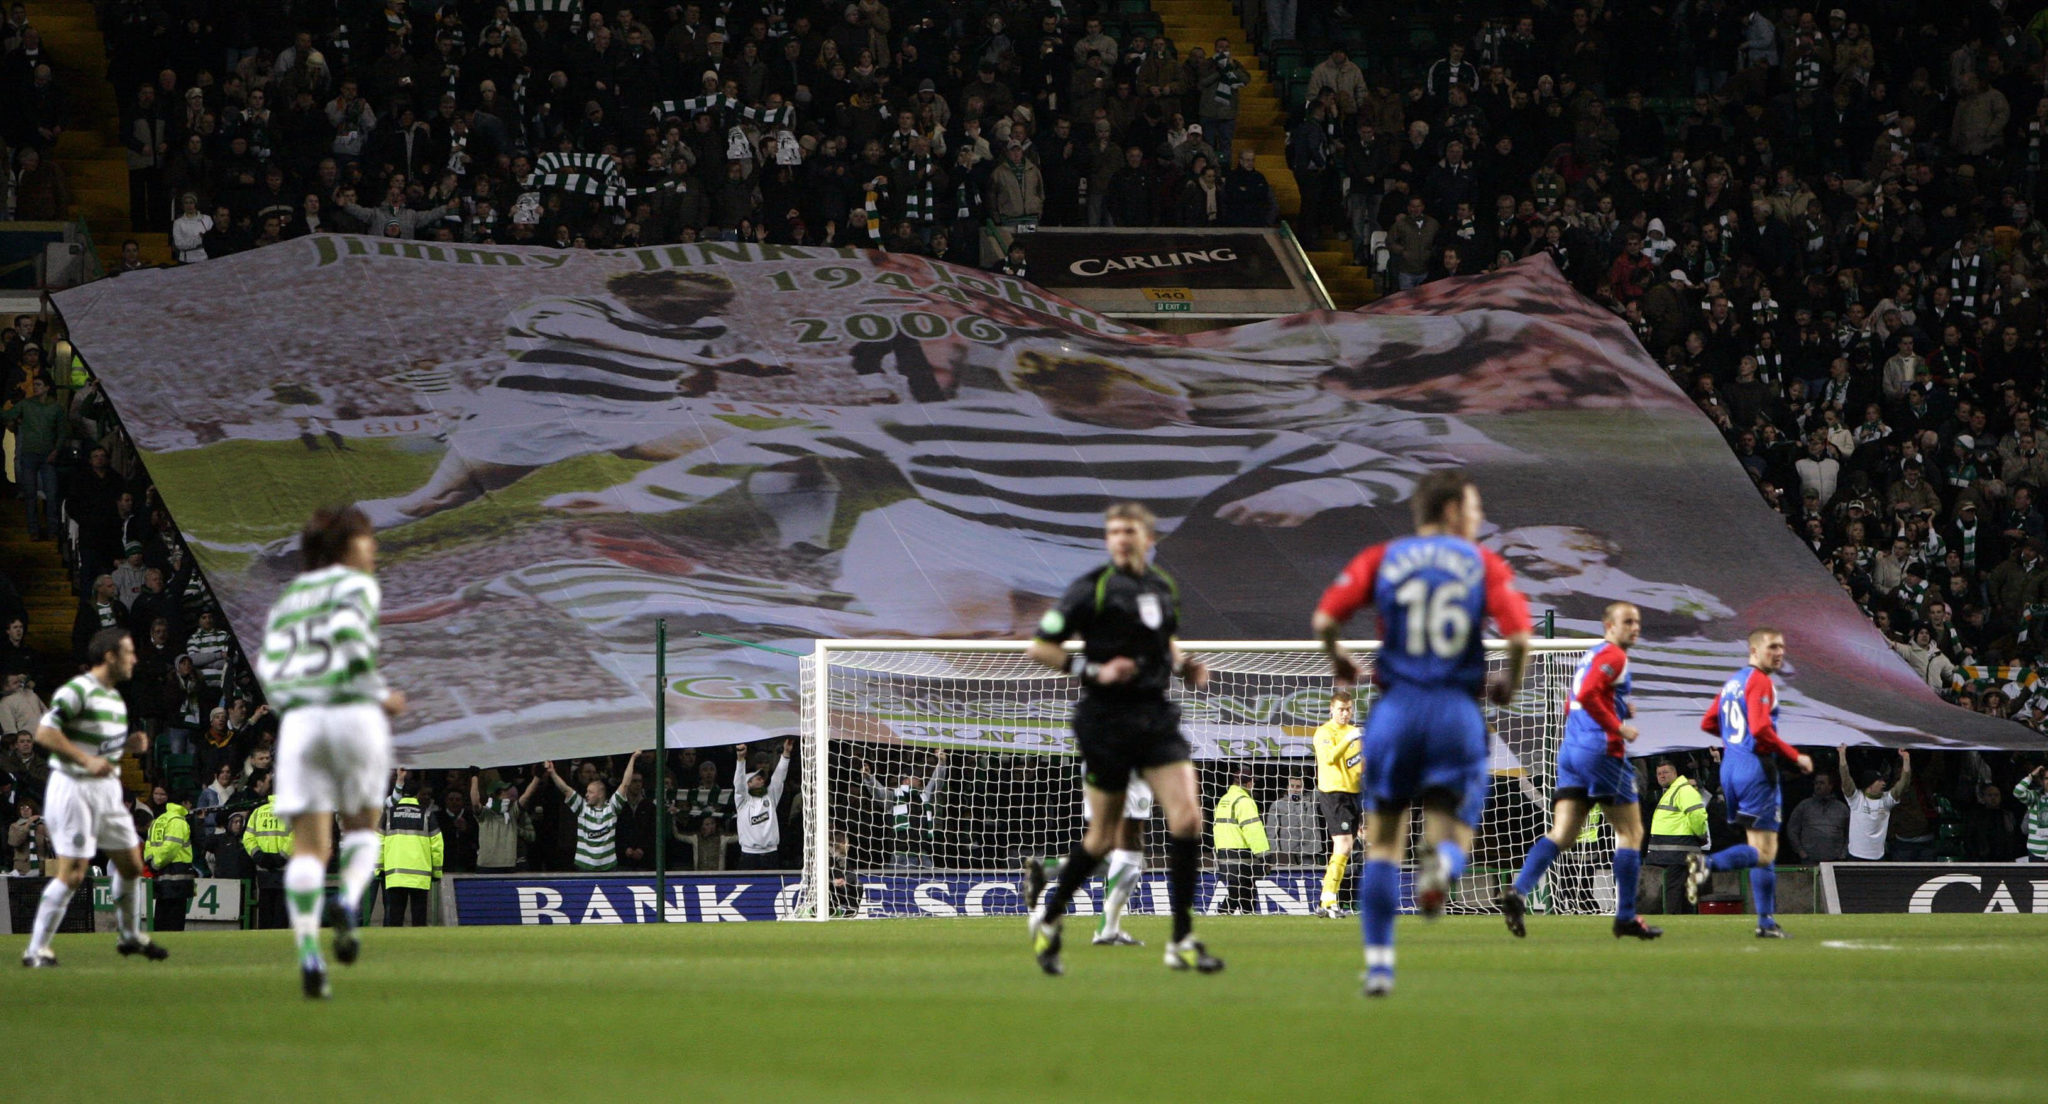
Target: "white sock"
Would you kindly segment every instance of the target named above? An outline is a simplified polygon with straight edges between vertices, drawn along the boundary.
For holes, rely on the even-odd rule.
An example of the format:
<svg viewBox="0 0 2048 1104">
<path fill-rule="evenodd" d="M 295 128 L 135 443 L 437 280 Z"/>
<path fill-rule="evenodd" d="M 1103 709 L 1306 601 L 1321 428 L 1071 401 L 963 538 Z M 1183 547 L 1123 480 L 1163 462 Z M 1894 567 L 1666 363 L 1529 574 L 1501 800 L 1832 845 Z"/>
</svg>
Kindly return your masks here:
<svg viewBox="0 0 2048 1104">
<path fill-rule="evenodd" d="M 290 860 L 285 871 L 284 880 L 289 917 L 298 952 L 302 960 L 317 960 L 319 956 L 320 904 L 324 886 L 324 863 L 309 855 L 298 855 Z"/>
<path fill-rule="evenodd" d="M 115 903 L 115 914 L 118 933 L 122 940 L 144 940 L 141 930 L 143 878 L 128 879 L 116 868 L 111 874 L 111 890 Z"/>
<path fill-rule="evenodd" d="M 1368 969 L 1383 968 L 1389 970 L 1394 969 L 1395 952 L 1392 946 L 1381 947 L 1367 946 L 1364 951 L 1366 964 Z"/>
<path fill-rule="evenodd" d="M 1106 935 L 1120 932 L 1122 915 L 1141 878 L 1144 867 L 1144 856 L 1142 851 L 1118 849 L 1111 852 L 1105 880 L 1104 906 L 1097 933 Z"/>
<path fill-rule="evenodd" d="M 356 914 L 373 880 L 380 861 L 380 836 L 375 830 L 362 829 L 346 832 L 340 842 L 342 897 L 342 903 L 352 916 Z"/>
<path fill-rule="evenodd" d="M 48 949 L 51 939 L 63 917 L 74 891 L 59 878 L 51 878 L 43 891 L 34 922 L 30 942 L 25 950 L 24 958 Z"/>
</svg>

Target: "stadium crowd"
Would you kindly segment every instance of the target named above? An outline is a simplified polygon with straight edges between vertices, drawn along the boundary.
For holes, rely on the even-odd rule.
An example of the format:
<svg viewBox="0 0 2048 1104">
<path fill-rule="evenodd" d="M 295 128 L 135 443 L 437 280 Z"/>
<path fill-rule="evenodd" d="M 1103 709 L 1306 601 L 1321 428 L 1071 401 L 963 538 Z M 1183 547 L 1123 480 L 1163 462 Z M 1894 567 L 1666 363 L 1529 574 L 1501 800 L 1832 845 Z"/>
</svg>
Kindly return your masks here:
<svg viewBox="0 0 2048 1104">
<path fill-rule="evenodd" d="M 1345 6 L 1246 5 L 1266 49 L 1305 48 L 1318 58 L 1291 113 L 1287 162 L 1301 188 L 1304 238 L 1332 226 L 1397 289 L 1543 252 L 1581 290 L 1616 311 L 1719 427 L 1762 493 L 1935 688 L 1961 705 L 2039 728 L 2048 721 L 2048 522 L 2037 499 L 2048 481 L 2042 337 L 2047 228 L 2035 213 L 2048 134 L 2048 17 L 2039 4 L 1895 2 L 1753 10 L 1716 0 L 1571 6 L 1535 0 L 1427 12 L 1354 0 Z M 138 228 L 166 230 L 185 264 L 319 231 L 588 248 L 705 239 L 869 246 L 1002 265 L 1010 232 L 1042 225 L 1269 224 L 1278 216 L 1269 186 L 1233 133 L 1244 68 L 1215 45 L 1134 33 L 1103 4 L 995 2 L 420 3 L 307 0 L 279 6 L 105 0 L 102 9 Z M 191 796 L 195 852 L 215 871 L 243 870 L 234 841 L 262 803 L 276 727 L 205 583 L 94 387 L 55 397 L 50 335 L 24 317 L 0 349 L 32 529 L 45 529 L 35 496 L 65 508 L 63 540 L 81 591 L 75 650 L 101 625 L 129 625 L 143 657 L 129 706 L 161 738 L 143 807 Z M 481 867 L 575 868 L 580 826 L 571 796 L 616 811 L 617 862 L 629 870 L 652 865 L 653 801 L 670 802 L 679 868 L 739 865 L 731 751 L 675 752 L 671 795 L 653 795 L 622 759 L 565 764 L 566 796 L 542 768 L 415 773 L 399 784 L 435 812 L 450 872 Z M 1881 834 L 1893 856 L 2011 857 L 2023 849 L 2031 764 L 2011 756 L 1921 752 Z M 63 210 L 63 181 L 47 160 L 69 111 L 29 12 L 16 3 L 0 28 L 0 89 L 9 100 L 6 203 L 19 218 Z M 19 742 L 41 699 L 81 659 L 29 653 L 14 599 L 0 663 L 8 679 L 0 773 L 9 807 L 39 790 L 40 758 Z M 898 821 L 876 798 L 858 829 L 861 853 L 971 863 L 1035 841 L 925 845 L 888 836 Z M 1896 758 L 1857 755 L 1838 773 L 1858 792 L 1897 775 Z M 1833 781 L 1789 796 L 1826 828 L 1846 806 Z M 1706 752 L 1670 764 L 1700 788 L 1715 833 L 1716 771 Z M 1801 858 L 1831 858 L 1831 834 L 1791 831 Z M 9 829 L 15 869 L 34 868 L 36 835 Z M 1256 781 L 1259 800 L 1285 800 L 1285 769 Z M 1362 49 L 1353 28 L 1428 50 Z M 955 772 L 1028 769 L 978 761 Z"/>
<path fill-rule="evenodd" d="M 307 0 L 270 11 L 249 3 L 195 5 L 111 0 L 100 5 L 129 158 L 133 225 L 171 234 L 178 261 L 193 262 L 311 233 L 341 231 L 449 241 L 601 247 L 716 239 L 811 245 L 877 246 L 995 267 L 1015 229 L 1045 225 L 1270 225 L 1278 217 L 1271 190 L 1248 151 L 1230 161 L 1238 96 L 1250 77 L 1222 43 L 1189 46 L 1103 24 L 1092 3 L 700 2 L 643 5 L 555 0 L 425 3 Z M 31 19 L 4 64 L 9 85 L 31 89 L 39 55 Z M 27 158 L 55 140 L 26 116 L 5 137 Z"/>
</svg>

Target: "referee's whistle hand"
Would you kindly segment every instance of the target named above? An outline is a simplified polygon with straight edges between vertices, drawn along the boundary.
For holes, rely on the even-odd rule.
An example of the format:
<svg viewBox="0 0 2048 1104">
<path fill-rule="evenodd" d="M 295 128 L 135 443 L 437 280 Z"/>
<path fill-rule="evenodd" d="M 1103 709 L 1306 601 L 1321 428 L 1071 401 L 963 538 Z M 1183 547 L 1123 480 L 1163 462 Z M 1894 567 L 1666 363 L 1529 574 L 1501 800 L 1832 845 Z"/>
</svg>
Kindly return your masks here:
<svg viewBox="0 0 2048 1104">
<path fill-rule="evenodd" d="M 1119 656 L 1101 664 L 1096 677 L 1096 683 L 1103 685 L 1115 685 L 1131 678 L 1137 673 L 1137 665 L 1131 658 Z"/>
</svg>

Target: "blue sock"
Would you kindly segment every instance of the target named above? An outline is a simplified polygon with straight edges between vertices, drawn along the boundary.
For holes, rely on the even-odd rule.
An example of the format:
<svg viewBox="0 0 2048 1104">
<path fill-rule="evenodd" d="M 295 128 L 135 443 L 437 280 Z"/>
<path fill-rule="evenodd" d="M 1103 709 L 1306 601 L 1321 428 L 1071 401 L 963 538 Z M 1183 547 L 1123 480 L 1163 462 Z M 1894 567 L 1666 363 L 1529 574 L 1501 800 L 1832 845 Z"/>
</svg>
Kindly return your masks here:
<svg viewBox="0 0 2048 1104">
<path fill-rule="evenodd" d="M 1525 896 L 1534 892 L 1545 873 L 1560 853 L 1560 847 L 1546 835 L 1540 838 L 1531 846 L 1520 872 L 1513 885 L 1515 891 Z"/>
<path fill-rule="evenodd" d="M 1641 850 L 1616 847 L 1612 865 L 1617 897 L 1616 921 L 1625 923 L 1637 917 L 1635 905 L 1641 865 Z"/>
<path fill-rule="evenodd" d="M 1466 851 L 1452 840 L 1443 840 L 1437 846 L 1437 853 L 1447 880 L 1454 885 L 1461 879 L 1468 865 L 1468 857 Z"/>
<path fill-rule="evenodd" d="M 1755 867 L 1760 859 L 1755 848 L 1747 844 L 1738 844 L 1707 856 L 1707 865 L 1711 870 L 1720 871 L 1734 870 Z"/>
<path fill-rule="evenodd" d="M 1776 873 L 1774 865 L 1759 865 L 1750 868 L 1749 877 L 1759 926 L 1769 926 L 1775 914 Z"/>
<path fill-rule="evenodd" d="M 1359 880 L 1361 922 L 1365 946 L 1370 947 L 1391 947 L 1393 943 L 1395 916 L 1399 906 L 1400 874 L 1397 864 L 1386 861 L 1369 861 L 1364 864 Z"/>
</svg>

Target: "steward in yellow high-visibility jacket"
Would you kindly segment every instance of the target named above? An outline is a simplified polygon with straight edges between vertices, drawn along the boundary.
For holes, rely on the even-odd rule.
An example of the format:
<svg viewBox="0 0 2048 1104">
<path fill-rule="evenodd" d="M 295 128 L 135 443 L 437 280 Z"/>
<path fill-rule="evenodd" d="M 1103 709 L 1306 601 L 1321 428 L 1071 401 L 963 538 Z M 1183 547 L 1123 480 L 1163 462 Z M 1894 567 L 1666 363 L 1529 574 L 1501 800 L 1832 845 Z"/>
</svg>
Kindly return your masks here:
<svg viewBox="0 0 2048 1104">
<path fill-rule="evenodd" d="M 402 926 L 409 911 L 413 926 L 426 926 L 429 892 L 443 873 L 444 841 L 435 809 L 423 807 L 416 796 L 405 796 L 386 808 L 382 828 L 381 869 L 385 890 L 385 926 Z"/>
<path fill-rule="evenodd" d="M 154 899 L 153 931 L 183 931 L 189 903 L 195 892 L 193 856 L 188 808 L 177 800 L 167 801 L 162 813 L 153 821 L 145 850 L 145 860 L 154 873 L 152 887 Z"/>
<path fill-rule="evenodd" d="M 250 812 L 242 842 L 256 870 L 258 928 L 281 929 L 289 926 L 283 883 L 283 871 L 292 854 L 293 835 L 288 823 L 277 814 L 274 794 Z"/>
<path fill-rule="evenodd" d="M 1652 818 L 1643 860 L 1645 865 L 1659 868 L 1664 910 L 1668 913 L 1691 912 L 1684 893 L 1686 854 L 1703 851 L 1709 839 L 1708 820 L 1702 795 L 1696 786 L 1680 772 L 1674 763 L 1666 761 L 1658 764 L 1655 776 L 1662 792 Z"/>
<path fill-rule="evenodd" d="M 1240 770 L 1233 785 L 1226 791 L 1216 806 L 1213 819 L 1213 839 L 1223 896 L 1221 913 L 1256 912 L 1255 880 L 1262 864 L 1261 857 L 1271 850 L 1267 832 L 1257 804 L 1248 791 L 1253 780 L 1249 770 Z"/>
</svg>

